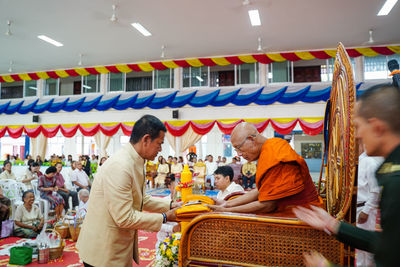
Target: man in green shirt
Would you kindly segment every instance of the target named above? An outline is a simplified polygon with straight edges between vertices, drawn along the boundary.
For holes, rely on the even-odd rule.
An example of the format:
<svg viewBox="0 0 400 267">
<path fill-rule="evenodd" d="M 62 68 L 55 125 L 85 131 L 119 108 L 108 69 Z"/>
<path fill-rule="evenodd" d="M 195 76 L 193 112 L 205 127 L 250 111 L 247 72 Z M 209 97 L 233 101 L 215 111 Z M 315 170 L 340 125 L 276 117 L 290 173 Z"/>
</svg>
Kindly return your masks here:
<svg viewBox="0 0 400 267">
<path fill-rule="evenodd" d="M 294 211 L 297 217 L 313 227 L 336 235 L 337 239 L 355 248 L 373 253 L 376 266 L 399 266 L 400 224 L 400 104 L 400 90 L 390 85 L 376 85 L 363 93 L 357 103 L 355 120 L 356 132 L 356 137 L 363 141 L 368 156 L 382 156 L 386 159 L 376 172 L 378 185 L 383 188 L 379 207 L 381 212 L 381 232 L 363 230 L 344 222 L 340 222 L 328 214 L 325 210 L 313 207 L 312 209 L 298 208 Z M 330 266 L 329 262 L 319 254 L 313 253 L 305 256 L 306 266 Z"/>
</svg>

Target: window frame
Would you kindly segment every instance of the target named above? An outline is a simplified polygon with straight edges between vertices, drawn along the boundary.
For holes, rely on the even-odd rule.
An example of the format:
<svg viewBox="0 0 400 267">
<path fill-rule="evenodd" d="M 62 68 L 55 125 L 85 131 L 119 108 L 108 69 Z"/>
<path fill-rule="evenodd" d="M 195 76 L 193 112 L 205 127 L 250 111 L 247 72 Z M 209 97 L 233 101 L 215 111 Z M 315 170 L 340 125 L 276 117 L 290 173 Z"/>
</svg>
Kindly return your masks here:
<svg viewBox="0 0 400 267">
<path fill-rule="evenodd" d="M 60 90 L 59 86 L 60 82 L 60 78 L 56 78 L 58 79 L 52 79 L 57 81 L 56 84 L 56 94 L 54 95 L 47 95 L 45 94 L 47 83 L 47 81 L 50 79 L 43 79 L 44 81 L 43 92 L 42 97 L 44 98 L 59 97 L 60 95 Z"/>
<path fill-rule="evenodd" d="M 36 81 L 36 94 L 33 96 L 27 96 L 26 93 L 25 88 L 26 90 L 26 82 L 28 82 L 24 80 L 23 85 L 23 98 L 34 98 L 38 97 L 38 81 L 36 80 L 30 80 L 32 81 Z"/>
<path fill-rule="evenodd" d="M 256 86 L 260 85 L 260 67 L 259 62 L 255 62 L 253 63 L 244 63 L 239 65 L 235 65 L 235 86 Z M 254 80 L 257 80 L 258 78 L 258 82 L 257 83 L 239 84 L 238 83 L 237 79 L 239 74 L 238 71 L 238 67 L 244 64 L 254 64 L 254 72 L 257 76 L 257 79 Z"/>
<path fill-rule="evenodd" d="M 169 69 L 170 73 L 169 77 L 170 81 L 170 87 L 168 88 L 155 88 L 156 78 L 156 71 L 160 71 L 158 70 L 153 70 L 152 73 L 152 91 L 162 91 L 174 89 L 174 69 L 172 68 L 166 68 Z"/>
</svg>

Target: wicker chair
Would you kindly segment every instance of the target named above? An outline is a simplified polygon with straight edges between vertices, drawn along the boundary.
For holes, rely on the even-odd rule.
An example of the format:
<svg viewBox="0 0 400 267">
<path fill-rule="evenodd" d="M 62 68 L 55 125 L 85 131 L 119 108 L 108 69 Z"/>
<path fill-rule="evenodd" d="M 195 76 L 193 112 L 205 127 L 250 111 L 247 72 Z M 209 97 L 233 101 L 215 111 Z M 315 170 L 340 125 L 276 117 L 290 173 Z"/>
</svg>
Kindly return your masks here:
<svg viewBox="0 0 400 267">
<path fill-rule="evenodd" d="M 317 250 L 333 262 L 343 264 L 343 245 L 334 238 L 323 232 L 313 229 L 294 219 L 286 219 L 255 215 L 245 215 L 222 213 L 211 213 L 196 217 L 184 232 L 181 240 L 180 253 L 181 257 L 180 266 L 303 266 L 303 253 L 312 250 Z"/>
<path fill-rule="evenodd" d="M 208 213 L 196 217 L 184 228 L 180 246 L 179 266 L 303 266 L 303 253 L 315 250 L 321 253 L 333 263 L 350 266 L 352 254 L 351 250 L 324 232 L 313 229 L 296 219 L 233 213 Z M 327 135 L 326 149 L 327 165 L 327 176 L 324 182 L 325 190 L 319 190 L 327 192 L 326 202 L 328 212 L 337 218 L 349 221 L 353 214 L 355 203 L 352 199 L 357 166 L 357 147 L 355 139 L 353 118 L 355 98 L 355 90 L 350 60 L 343 46 L 339 44 L 337 51 L 334 69 L 331 97 L 327 105 L 327 113 L 324 131 Z"/>
</svg>

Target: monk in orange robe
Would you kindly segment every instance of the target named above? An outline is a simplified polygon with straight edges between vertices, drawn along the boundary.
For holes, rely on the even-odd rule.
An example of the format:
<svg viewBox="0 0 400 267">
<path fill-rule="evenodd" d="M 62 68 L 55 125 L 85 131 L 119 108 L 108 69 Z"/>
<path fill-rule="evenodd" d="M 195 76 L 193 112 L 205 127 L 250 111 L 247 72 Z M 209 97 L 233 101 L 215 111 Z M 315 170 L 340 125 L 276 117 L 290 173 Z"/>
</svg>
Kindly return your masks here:
<svg viewBox="0 0 400 267">
<path fill-rule="evenodd" d="M 303 158 L 293 150 L 286 140 L 279 138 L 274 138 L 268 139 L 259 134 L 256 128 L 250 123 L 243 122 L 237 125 L 233 131 L 231 137 L 231 141 L 233 146 L 239 155 L 249 161 L 254 161 L 258 159 L 256 177 L 256 182 L 257 188 L 237 198 L 227 201 L 221 201 L 210 208 L 216 211 L 221 211 L 264 214 L 268 213 L 271 215 L 283 217 L 295 217 L 291 209 L 296 206 L 322 206 L 322 201 L 318 195 L 314 184 L 311 178 L 307 165 Z"/>
</svg>

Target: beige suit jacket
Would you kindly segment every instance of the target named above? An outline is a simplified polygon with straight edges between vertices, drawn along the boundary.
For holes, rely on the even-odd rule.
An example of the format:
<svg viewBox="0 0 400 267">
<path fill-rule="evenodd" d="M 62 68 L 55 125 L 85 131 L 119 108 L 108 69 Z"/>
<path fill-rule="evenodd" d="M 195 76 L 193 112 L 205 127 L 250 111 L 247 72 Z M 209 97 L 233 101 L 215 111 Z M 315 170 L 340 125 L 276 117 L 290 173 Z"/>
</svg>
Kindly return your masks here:
<svg viewBox="0 0 400 267">
<path fill-rule="evenodd" d="M 129 143 L 108 159 L 97 173 L 90 193 L 88 209 L 79 237 L 77 245 L 81 259 L 85 262 L 96 267 L 106 266 L 131 267 L 133 263 L 132 258 L 139 264 L 138 247 L 138 229 L 150 231 L 160 231 L 163 219 L 162 214 L 144 213 L 143 210 L 161 213 L 169 210 L 170 201 L 159 198 L 154 198 L 145 194 L 145 184 L 144 159 L 140 157 L 131 144 Z"/>
</svg>

